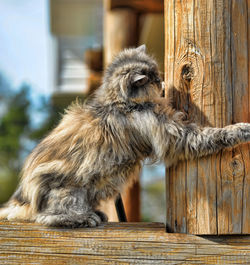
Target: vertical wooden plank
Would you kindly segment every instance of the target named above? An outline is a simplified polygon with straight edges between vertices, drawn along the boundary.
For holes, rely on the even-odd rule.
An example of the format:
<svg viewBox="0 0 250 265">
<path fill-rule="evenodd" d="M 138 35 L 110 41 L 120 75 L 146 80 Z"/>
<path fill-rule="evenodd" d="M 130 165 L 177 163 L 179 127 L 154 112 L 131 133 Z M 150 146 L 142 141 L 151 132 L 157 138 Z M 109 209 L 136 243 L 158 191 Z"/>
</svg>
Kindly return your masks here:
<svg viewBox="0 0 250 265">
<path fill-rule="evenodd" d="M 121 8 L 120 9 L 106 10 L 104 28 L 104 61 L 106 65 L 112 61 L 113 57 L 119 53 L 119 52 L 125 48 L 132 47 L 136 46 L 137 40 L 138 39 L 137 32 L 137 13 L 131 9 Z"/>
<path fill-rule="evenodd" d="M 225 6 L 222 6 L 223 10 L 223 16 L 220 12 L 220 18 L 217 17 L 215 23 L 220 23 L 221 27 L 218 31 L 216 41 L 218 48 L 218 54 L 221 56 L 217 59 L 220 63 L 221 67 L 217 69 L 223 78 L 223 75 L 227 77 L 227 79 L 221 78 L 221 87 L 226 89 L 222 89 L 222 98 L 220 103 L 221 107 L 221 119 L 220 126 L 224 126 L 232 123 L 233 108 L 232 107 L 233 102 L 232 99 L 231 67 L 231 59 L 230 40 L 231 28 L 230 30 L 231 12 L 231 3 L 225 0 Z M 218 161 L 218 166 L 219 164 L 217 175 L 218 173 L 217 182 L 217 196 L 218 208 L 217 210 L 218 218 L 217 222 L 218 226 L 218 234 L 226 234 L 229 230 L 229 225 L 231 221 L 230 215 L 227 211 L 230 207 L 231 203 L 232 187 L 229 180 L 232 172 L 231 173 L 229 165 L 233 155 L 231 151 L 229 151 L 220 153 L 220 161 Z M 227 34 L 224 39 L 220 37 L 224 35 L 224 30 Z M 228 116 L 224 117 L 224 113 L 228 113 Z M 227 67 L 226 62 L 228 65 Z"/>
<path fill-rule="evenodd" d="M 245 0 L 241 0 L 237 1 L 232 1 L 231 16 L 232 16 L 231 31 L 231 40 L 232 62 L 232 71 L 233 103 L 233 122 L 239 122 L 243 121 L 250 122 L 249 115 L 250 110 L 249 101 L 249 70 L 248 68 L 249 64 L 248 49 L 250 44 L 248 41 L 249 33 L 248 29 L 249 25 L 249 17 L 247 16 L 249 11 L 249 1 Z M 235 202 L 238 198 L 239 202 L 237 200 L 237 212 L 234 208 L 234 216 L 241 215 L 242 220 L 239 218 L 232 223 L 240 220 L 245 224 L 241 228 L 241 233 L 250 233 L 250 217 L 247 221 L 246 216 L 249 216 L 250 208 L 244 208 L 242 204 L 243 209 L 241 209 L 239 203 L 244 202 L 246 195 L 249 199 L 249 192 L 247 195 L 246 191 L 249 190 L 249 184 L 250 172 L 246 171 L 248 166 L 249 160 L 243 160 L 249 156 L 242 155 L 250 152 L 249 146 L 243 146 L 237 147 L 235 156 L 242 158 L 237 163 L 242 166 L 242 174 L 237 174 L 235 177 L 235 189 L 236 195 Z"/>
<path fill-rule="evenodd" d="M 175 9 L 174 5 L 174 1 L 164 1 L 164 11 L 165 29 L 167 28 L 169 30 L 165 30 L 165 83 L 166 88 L 173 88 L 174 82 L 174 67 L 175 45 L 175 39 L 173 39 L 175 35 L 174 33 L 175 29 L 174 24 Z M 174 194 L 174 183 L 173 169 L 166 168 L 166 224 L 168 232 L 174 232 L 174 222 L 175 218 L 174 209 L 175 211 L 174 202 L 175 197 Z M 170 95 L 174 90 L 166 89 L 166 93 L 169 97 L 173 97 Z"/>
<path fill-rule="evenodd" d="M 217 159 L 214 156 L 210 157 L 206 157 L 198 160 L 198 168 L 197 201 L 197 234 L 217 234 L 216 211 L 216 183 L 215 179 L 216 179 L 214 167 L 214 160 Z"/>
<path fill-rule="evenodd" d="M 132 186 L 126 189 L 123 195 L 123 201 L 126 213 L 128 223 L 129 222 L 136 222 L 140 221 L 140 204 L 141 206 L 140 199 L 140 194 L 138 194 L 140 190 L 140 182 L 138 181 L 136 181 Z"/>
<path fill-rule="evenodd" d="M 198 182 L 197 184 L 198 178 L 198 172 L 197 161 L 195 161 L 191 164 L 192 163 L 187 163 L 186 180 L 187 185 L 186 190 L 186 201 L 187 207 L 186 211 L 187 225 L 187 233 L 196 234 L 198 233 L 197 222 L 197 203 L 198 205 L 197 196 L 197 192 Z"/>
<path fill-rule="evenodd" d="M 171 171 L 168 167 L 166 170 L 165 184 L 166 186 L 166 221 L 166 231 L 169 232 L 173 232 L 172 217 L 173 217 L 172 210 L 172 197 L 173 199 L 172 190 L 172 186 L 173 186 L 171 182 L 173 178 L 171 176 Z"/>
<path fill-rule="evenodd" d="M 172 88 L 174 84 L 174 73 L 175 43 L 175 28 L 174 24 L 175 18 L 175 8 L 174 1 L 165 1 L 164 9 L 166 10 L 164 12 L 165 28 L 165 39 L 165 82 L 166 88 Z M 166 93 L 169 93 L 169 90 L 166 89 Z"/>
<path fill-rule="evenodd" d="M 187 223 L 186 212 L 187 207 L 186 200 L 186 182 L 185 177 L 186 173 L 184 176 L 184 179 L 182 173 L 187 171 L 186 170 L 186 162 L 179 164 L 178 169 L 180 171 L 175 171 L 173 175 L 176 184 L 175 187 L 175 231 L 177 231 L 181 233 L 186 233 L 187 226 L 186 221 Z"/>
<path fill-rule="evenodd" d="M 230 201 L 231 196 L 232 186 L 230 185 L 231 173 L 229 165 L 233 155 L 231 151 L 223 151 L 220 155 L 220 160 L 217 164 L 217 175 L 218 173 L 217 182 L 217 218 L 218 234 L 224 234 L 228 233 L 230 224 L 230 215 L 226 209 L 230 209 L 231 199 Z M 221 126 L 224 126 L 228 124 L 232 123 L 233 108 L 232 106 L 233 102 L 232 97 L 231 66 L 231 53 L 230 46 L 231 40 L 230 36 L 231 32 L 231 1 L 225 1 L 224 13 L 223 20 L 224 20 L 222 24 L 225 32 L 225 40 L 223 44 L 222 50 L 219 50 L 220 54 L 225 54 L 221 58 L 222 62 L 222 66 L 220 70 L 222 75 L 224 74 L 225 79 L 222 81 L 226 82 L 223 84 L 225 88 L 224 91 L 225 91 L 223 96 L 227 102 L 227 104 L 221 104 L 222 114 L 227 113 L 227 116 L 222 119 Z"/>
<path fill-rule="evenodd" d="M 194 88 L 194 93 L 199 92 L 200 96 L 199 98 L 194 98 L 194 101 L 200 111 L 200 114 L 197 118 L 201 125 L 208 126 L 216 125 L 215 120 L 216 112 L 218 112 L 215 102 L 216 95 L 215 94 L 219 89 L 211 90 L 211 83 L 213 80 L 215 72 L 211 63 L 212 61 L 213 51 L 211 45 L 211 39 L 215 38 L 214 29 L 212 28 L 214 24 L 207 21 L 213 21 L 214 17 L 210 10 L 214 8 L 214 3 L 211 1 L 207 2 L 203 1 L 194 1 L 195 8 L 194 9 L 194 24 L 193 22 L 194 40 L 195 44 L 199 49 L 202 56 L 203 69 L 201 66 L 197 65 L 197 71 L 201 71 L 198 75 L 200 75 L 199 86 Z M 214 164 L 216 160 L 216 156 L 212 156 L 200 159 L 199 158 L 197 165 L 198 169 L 197 192 L 197 234 L 217 234 L 216 223 L 216 173 L 214 169 Z"/>
<path fill-rule="evenodd" d="M 243 208 L 242 233 L 245 234 L 250 234 L 250 205 L 250 174 L 246 174 L 244 181 L 243 192 Z M 249 92 L 250 80 L 250 30 L 250 21 L 249 23 L 250 17 L 250 5 L 249 0 L 246 0 L 247 10 L 247 17 L 248 21 L 247 22 L 247 29 L 248 35 L 247 33 L 248 47 L 247 67 L 248 71 L 248 90 Z M 242 153 L 246 156 L 243 157 L 247 158 L 243 161 L 250 161 L 250 154 L 249 149 L 250 151 L 250 146 L 249 144 L 247 149 Z M 246 172 L 250 172 L 250 167 L 249 163 L 245 163 L 247 164 L 246 168 Z M 248 99 L 249 107 L 250 109 L 250 91 L 248 94 Z M 248 109 L 248 122 L 250 118 L 250 112 Z"/>
<path fill-rule="evenodd" d="M 240 0 L 238 1 L 232 1 L 231 12 L 231 42 L 232 64 L 232 76 L 233 98 L 234 98 L 233 105 L 233 122 L 247 121 L 249 116 L 249 104 L 248 100 L 249 96 L 248 83 L 248 44 L 249 46 L 248 39 L 248 25 L 249 21 L 247 21 L 247 0 Z"/>
<path fill-rule="evenodd" d="M 186 112 L 189 117 L 195 117 L 195 121 L 204 126 L 211 126 L 222 127 L 235 122 L 249 122 L 249 60 L 248 56 L 249 44 L 247 13 L 249 9 L 247 0 L 234 1 L 214 0 L 170 0 L 165 2 L 165 36 L 166 40 L 165 57 L 165 74 L 167 95 L 173 97 L 173 106 L 177 109 Z M 175 178 L 177 181 L 169 181 L 169 190 L 178 191 L 179 195 L 174 195 L 176 200 L 173 204 L 171 196 L 167 196 L 168 217 L 171 221 L 172 228 L 177 232 L 182 232 L 182 219 L 186 220 L 186 232 L 201 234 L 226 234 L 249 233 L 250 229 L 249 176 L 249 148 L 246 144 L 230 150 L 226 150 L 218 154 L 194 161 L 188 161 L 185 168 L 181 162 L 176 167 L 168 171 L 171 175 L 166 179 Z M 186 210 L 182 208 L 174 209 L 184 197 L 182 193 L 186 193 L 185 198 Z M 174 188 L 170 185 L 179 185 Z M 177 224 L 172 221 L 177 219 Z"/>
<path fill-rule="evenodd" d="M 243 211 L 242 212 L 242 234 L 250 234 L 250 173 L 249 175 L 250 169 L 250 165 L 248 161 L 250 161 L 250 154 L 249 149 L 250 151 L 250 146 L 249 144 L 245 146 L 246 147 L 242 150 L 242 154 L 245 167 L 245 174 L 243 180 L 242 202 Z"/>
<path fill-rule="evenodd" d="M 231 62 L 228 60 L 229 67 L 231 75 L 229 79 L 231 83 L 230 87 L 232 92 L 232 102 L 231 107 L 232 111 L 231 122 L 249 121 L 248 117 L 249 111 L 248 71 L 247 68 L 248 61 L 247 48 L 247 8 L 246 1 L 232 1 L 227 7 L 227 13 L 226 14 L 230 19 L 226 18 L 229 23 L 230 30 L 227 29 L 229 40 L 228 46 L 224 46 L 229 50 Z M 247 171 L 248 162 L 244 158 L 243 153 L 249 148 L 241 146 L 240 147 L 233 149 L 232 152 L 223 152 L 223 158 L 221 163 L 220 188 L 220 196 L 218 196 L 218 232 L 221 234 L 233 233 L 235 234 L 243 232 L 243 215 L 244 187 L 245 179 L 248 179 L 249 171 Z M 236 69 L 241 69 L 240 71 L 236 71 Z"/>
<path fill-rule="evenodd" d="M 180 47 L 174 51 L 176 51 L 176 60 L 174 78 L 175 79 L 174 83 L 175 89 L 178 88 L 177 96 L 178 93 L 179 102 L 177 108 L 187 113 L 189 119 L 193 115 L 198 115 L 197 110 L 191 103 L 194 97 L 198 95 L 193 93 L 195 85 L 197 87 L 199 82 L 189 82 L 195 75 L 193 68 L 197 68 L 193 51 L 195 49 L 193 46 L 193 31 L 192 33 L 194 9 L 193 1 L 184 1 L 182 4 L 180 0 L 175 3 L 175 10 L 176 14 L 175 19 L 175 24 L 177 29 L 182 29 L 176 31 L 176 47 Z M 178 186 L 176 188 L 177 192 L 182 194 L 183 200 L 185 200 L 183 204 L 186 206 L 183 210 L 183 215 L 178 210 L 178 216 L 177 220 L 186 220 L 186 231 L 182 230 L 180 232 L 189 232 L 189 229 L 194 232 L 197 230 L 197 222 L 193 220 L 196 216 L 197 202 L 197 184 L 198 172 L 196 169 L 197 165 L 195 161 L 191 163 L 182 162 L 181 164 L 175 172 L 177 178 L 182 178 L 182 183 L 186 183 L 186 186 L 181 186 L 181 193 Z M 193 172 L 191 176 L 187 173 Z"/>
<path fill-rule="evenodd" d="M 242 156 L 239 151 L 238 147 L 231 152 L 223 151 L 223 153 L 220 165 L 221 169 L 220 181 L 220 185 L 219 187 L 220 193 L 218 197 L 218 234 L 226 234 L 241 233 L 242 217 L 242 186 L 244 175 L 244 166 Z"/>
</svg>

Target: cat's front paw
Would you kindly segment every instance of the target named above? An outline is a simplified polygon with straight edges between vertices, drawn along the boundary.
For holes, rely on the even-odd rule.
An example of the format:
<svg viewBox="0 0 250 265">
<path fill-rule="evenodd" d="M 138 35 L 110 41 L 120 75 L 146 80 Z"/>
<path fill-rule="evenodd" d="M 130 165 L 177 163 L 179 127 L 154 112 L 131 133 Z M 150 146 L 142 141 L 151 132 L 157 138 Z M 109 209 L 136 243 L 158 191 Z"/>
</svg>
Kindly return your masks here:
<svg viewBox="0 0 250 265">
<path fill-rule="evenodd" d="M 239 133 L 239 137 L 242 142 L 249 142 L 250 140 L 250 123 L 239 123 L 235 125 L 237 128 Z"/>
<path fill-rule="evenodd" d="M 100 214 L 99 216 L 97 212 L 91 212 L 87 214 L 85 218 L 85 216 L 83 216 L 82 220 L 79 220 L 79 223 L 82 223 L 78 226 L 81 227 L 95 227 L 101 224 L 102 220 Z"/>
<path fill-rule="evenodd" d="M 76 213 L 72 213 L 72 212 L 69 214 L 55 214 L 50 215 L 46 214 L 39 214 L 36 219 L 37 222 L 48 226 L 57 227 L 71 228 L 86 227 L 95 227 L 101 224 L 103 216 L 102 218 L 98 213 L 94 212 L 80 213 L 82 214 Z"/>
</svg>

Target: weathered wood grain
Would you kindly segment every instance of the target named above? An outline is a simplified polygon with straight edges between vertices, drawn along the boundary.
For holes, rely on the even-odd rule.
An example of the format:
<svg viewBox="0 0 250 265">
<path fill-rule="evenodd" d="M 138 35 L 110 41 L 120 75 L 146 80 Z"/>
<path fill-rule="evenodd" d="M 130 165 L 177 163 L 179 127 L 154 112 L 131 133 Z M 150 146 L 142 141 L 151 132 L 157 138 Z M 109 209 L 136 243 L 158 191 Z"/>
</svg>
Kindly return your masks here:
<svg viewBox="0 0 250 265">
<path fill-rule="evenodd" d="M 222 127 L 237 122 L 250 122 L 249 63 L 249 30 L 250 25 L 248 17 L 249 13 L 249 0 L 234 1 L 230 0 L 217 0 L 213 1 L 207 0 L 165 0 L 165 81 L 167 89 L 166 94 L 173 97 L 175 104 L 175 108 L 184 111 L 190 119 L 204 126 Z M 180 163 L 177 167 L 168 170 L 166 175 L 167 189 L 171 193 L 167 197 L 167 225 L 172 231 L 199 234 L 250 234 L 250 193 L 249 146 L 245 144 L 233 149 L 224 151 L 219 154 L 197 160 Z"/>
<path fill-rule="evenodd" d="M 213 237 L 209 237 L 205 238 L 192 235 L 165 233 L 165 225 L 158 223 L 107 223 L 97 228 L 65 229 L 47 228 L 36 224 L 6 222 L 0 221 L 0 264 L 106 264 L 249 264 L 250 260 L 250 236 L 228 236 L 223 238 Z"/>
</svg>

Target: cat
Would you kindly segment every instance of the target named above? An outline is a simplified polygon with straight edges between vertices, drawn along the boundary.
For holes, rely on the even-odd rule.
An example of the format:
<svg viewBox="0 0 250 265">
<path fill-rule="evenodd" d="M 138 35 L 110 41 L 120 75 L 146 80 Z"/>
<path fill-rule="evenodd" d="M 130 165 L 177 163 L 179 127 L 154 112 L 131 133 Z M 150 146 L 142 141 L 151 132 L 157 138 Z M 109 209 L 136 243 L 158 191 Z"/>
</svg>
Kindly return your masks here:
<svg viewBox="0 0 250 265">
<path fill-rule="evenodd" d="M 119 54 L 108 67 L 104 75 L 102 85 L 86 103 L 76 102 L 69 107 L 59 124 L 33 151 L 27 159 L 22 171 L 20 183 L 16 191 L 11 198 L 0 211 L 0 218 L 34 221 L 49 226 L 76 227 L 94 227 L 107 220 L 106 214 L 98 210 L 100 201 L 116 197 L 128 184 L 133 182 L 134 172 L 139 171 L 143 162 L 146 158 L 152 161 L 164 161 L 167 167 L 183 159 L 193 159 L 215 153 L 224 148 L 233 146 L 250 140 L 250 123 L 240 123 L 222 128 L 201 128 L 194 124 L 183 121 L 183 114 L 176 111 L 165 103 L 165 100 L 160 97 L 162 92 L 161 79 L 156 62 L 146 53 L 145 45 L 136 48 L 126 49 Z"/>
</svg>

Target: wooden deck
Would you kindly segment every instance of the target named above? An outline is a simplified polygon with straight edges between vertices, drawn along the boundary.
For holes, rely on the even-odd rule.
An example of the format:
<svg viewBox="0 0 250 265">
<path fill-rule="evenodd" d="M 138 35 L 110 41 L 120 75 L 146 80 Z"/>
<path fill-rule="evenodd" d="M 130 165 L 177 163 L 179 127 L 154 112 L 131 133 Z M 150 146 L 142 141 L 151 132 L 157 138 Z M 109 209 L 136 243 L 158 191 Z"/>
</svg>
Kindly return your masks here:
<svg viewBox="0 0 250 265">
<path fill-rule="evenodd" d="M 32 223 L 21 223 L 7 222 L 0 221 L 0 264 L 250 264 L 250 236 L 230 236 L 220 237 L 212 236 L 202 237 L 191 235 L 166 233 L 164 224 L 158 223 L 107 223 L 97 228 L 65 229 L 48 228 Z"/>
</svg>

